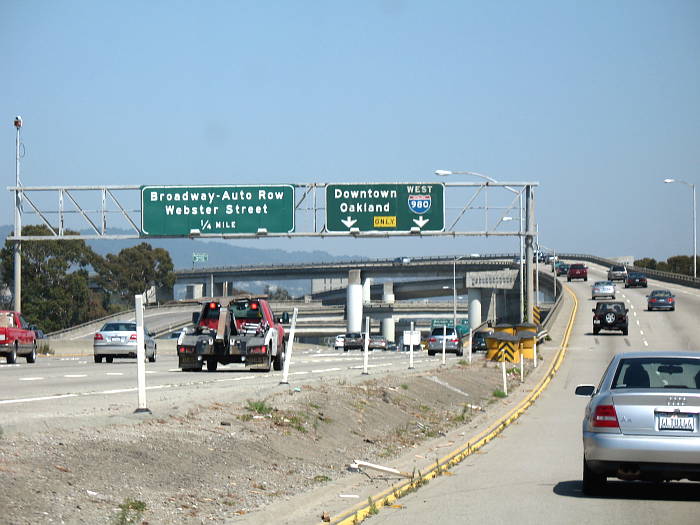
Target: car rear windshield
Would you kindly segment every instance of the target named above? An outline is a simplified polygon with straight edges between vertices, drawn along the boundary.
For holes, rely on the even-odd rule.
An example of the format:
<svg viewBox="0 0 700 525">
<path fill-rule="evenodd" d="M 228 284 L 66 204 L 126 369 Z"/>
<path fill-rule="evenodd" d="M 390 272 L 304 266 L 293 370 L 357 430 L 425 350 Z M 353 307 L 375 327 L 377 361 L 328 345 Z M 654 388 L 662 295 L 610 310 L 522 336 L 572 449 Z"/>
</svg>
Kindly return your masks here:
<svg viewBox="0 0 700 525">
<path fill-rule="evenodd" d="M 596 282 L 595 285 L 597 287 L 609 286 L 613 284 L 607 281 L 599 281 L 601 282 Z"/>
<path fill-rule="evenodd" d="M 258 319 L 262 318 L 262 310 L 259 303 L 256 301 L 240 301 L 242 302 L 237 302 L 232 305 L 231 306 L 234 316 L 237 318 L 254 319 Z"/>
<path fill-rule="evenodd" d="M 597 303 L 597 312 L 606 312 L 611 311 L 617 313 L 623 313 L 625 309 L 623 303 Z"/>
<path fill-rule="evenodd" d="M 641 278 L 645 277 L 644 274 L 637 272 L 632 272 L 628 273 L 628 275 L 629 278 Z"/>
<path fill-rule="evenodd" d="M 136 331 L 136 323 L 106 323 L 100 331 Z"/>
<path fill-rule="evenodd" d="M 658 358 L 636 358 L 622 359 L 619 364 L 614 376 L 612 385 L 612 389 L 645 388 L 682 389 L 700 390 L 700 359 L 667 357 Z"/>
<path fill-rule="evenodd" d="M 432 329 L 431 335 L 434 336 L 442 336 L 443 334 L 443 327 L 437 327 Z M 454 328 L 450 327 L 448 327 L 444 330 L 446 330 L 446 335 L 454 335 L 455 333 Z"/>
<path fill-rule="evenodd" d="M 571 264 L 570 267 L 570 269 L 585 269 L 585 265 L 581 264 Z"/>
<path fill-rule="evenodd" d="M 667 297 L 671 295 L 672 295 L 670 291 L 666 291 L 656 290 L 657 291 L 652 291 L 652 293 L 650 295 L 654 297 Z"/>
<path fill-rule="evenodd" d="M 626 269 L 622 266 L 614 266 L 611 269 L 611 271 L 621 272 L 620 271 L 624 272 L 625 270 Z"/>
</svg>

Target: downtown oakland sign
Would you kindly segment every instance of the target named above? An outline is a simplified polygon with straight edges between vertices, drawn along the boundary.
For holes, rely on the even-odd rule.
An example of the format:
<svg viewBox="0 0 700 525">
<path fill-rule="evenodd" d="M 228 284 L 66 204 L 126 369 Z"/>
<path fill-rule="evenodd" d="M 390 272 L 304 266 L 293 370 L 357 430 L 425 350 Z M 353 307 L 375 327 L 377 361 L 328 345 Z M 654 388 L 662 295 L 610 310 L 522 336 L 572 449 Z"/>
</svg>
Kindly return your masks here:
<svg viewBox="0 0 700 525">
<path fill-rule="evenodd" d="M 257 186 L 249 185 L 234 186 L 217 185 L 213 186 L 141 186 L 142 232 L 144 236 L 186 236 L 196 234 L 252 234 L 264 232 L 269 233 L 288 233 L 294 231 L 294 187 L 290 185 Z"/>
<path fill-rule="evenodd" d="M 439 183 L 364 183 L 362 184 L 327 184 L 326 189 L 326 227 L 329 232 L 408 232 L 417 230 L 424 231 L 444 231 L 444 185 Z"/>
</svg>

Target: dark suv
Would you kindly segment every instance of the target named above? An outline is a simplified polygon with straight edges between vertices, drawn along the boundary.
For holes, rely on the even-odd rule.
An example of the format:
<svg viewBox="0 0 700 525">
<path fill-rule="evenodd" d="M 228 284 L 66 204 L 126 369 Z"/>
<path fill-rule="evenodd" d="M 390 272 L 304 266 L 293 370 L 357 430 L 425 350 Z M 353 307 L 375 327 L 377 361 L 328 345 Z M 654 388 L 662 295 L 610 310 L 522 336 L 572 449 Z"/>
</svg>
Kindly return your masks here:
<svg viewBox="0 0 700 525">
<path fill-rule="evenodd" d="M 621 330 L 623 335 L 628 335 L 628 318 L 627 316 L 628 310 L 623 302 L 612 302 L 598 302 L 593 310 L 593 333 L 597 334 L 602 330 Z"/>
<path fill-rule="evenodd" d="M 638 272 L 629 272 L 626 279 L 625 284 L 625 288 L 634 287 L 642 287 L 646 288 L 648 285 L 646 276 L 642 273 Z"/>
<path fill-rule="evenodd" d="M 575 263 L 570 265 L 567 274 L 567 281 L 569 282 L 573 279 L 582 279 L 587 282 L 587 265 L 579 263 Z"/>
</svg>

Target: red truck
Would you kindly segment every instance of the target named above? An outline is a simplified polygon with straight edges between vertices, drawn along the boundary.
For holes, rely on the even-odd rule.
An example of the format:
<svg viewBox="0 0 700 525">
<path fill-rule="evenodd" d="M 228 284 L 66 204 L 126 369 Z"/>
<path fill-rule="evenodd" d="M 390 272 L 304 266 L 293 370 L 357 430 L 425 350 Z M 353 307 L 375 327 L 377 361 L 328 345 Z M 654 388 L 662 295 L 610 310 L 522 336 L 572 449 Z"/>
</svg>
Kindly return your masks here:
<svg viewBox="0 0 700 525">
<path fill-rule="evenodd" d="M 255 298 L 236 299 L 228 303 L 213 300 L 204 303 L 200 312 L 192 314 L 194 327 L 188 329 L 178 338 L 177 349 L 179 366 L 182 370 L 201 371 L 205 363 L 208 371 L 216 371 L 218 364 L 245 363 L 246 367 L 254 370 L 269 371 L 273 366 L 275 370 L 282 370 L 286 347 L 286 336 L 282 323 L 287 323 L 289 319 L 287 312 L 279 318 L 275 317 L 268 301 L 264 298 Z"/>
<path fill-rule="evenodd" d="M 0 311 L 0 355 L 4 355 L 8 364 L 12 364 L 16 363 L 17 356 L 24 356 L 28 363 L 35 363 L 37 354 L 36 334 L 29 324 L 22 316 L 19 312 L 9 311 Z"/>
<path fill-rule="evenodd" d="M 586 265 L 581 263 L 575 263 L 570 265 L 567 274 L 567 281 L 569 282 L 573 279 L 583 279 L 584 281 L 588 281 L 588 269 Z"/>
</svg>

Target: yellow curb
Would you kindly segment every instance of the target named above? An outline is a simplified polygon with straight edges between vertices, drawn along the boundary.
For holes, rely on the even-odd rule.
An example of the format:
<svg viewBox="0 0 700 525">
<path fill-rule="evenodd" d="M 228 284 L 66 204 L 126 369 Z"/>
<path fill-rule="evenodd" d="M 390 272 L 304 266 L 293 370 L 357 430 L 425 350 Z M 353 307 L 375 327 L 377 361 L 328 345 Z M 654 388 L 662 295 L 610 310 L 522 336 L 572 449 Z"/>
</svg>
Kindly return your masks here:
<svg viewBox="0 0 700 525">
<path fill-rule="evenodd" d="M 405 495 L 419 488 L 430 480 L 443 473 L 477 451 L 496 437 L 506 428 L 521 416 L 535 401 L 549 384 L 561 365 L 565 356 L 576 315 L 578 307 L 578 301 L 575 295 L 568 286 L 562 286 L 574 299 L 574 305 L 558 352 L 544 377 L 532 392 L 512 410 L 485 430 L 475 436 L 465 444 L 434 463 L 424 475 L 419 470 L 411 480 L 398 483 L 374 496 L 369 497 L 367 503 L 362 503 L 331 518 L 330 523 L 334 525 L 355 525 L 361 523 L 369 516 L 377 513 L 380 508 L 392 504 Z"/>
</svg>

